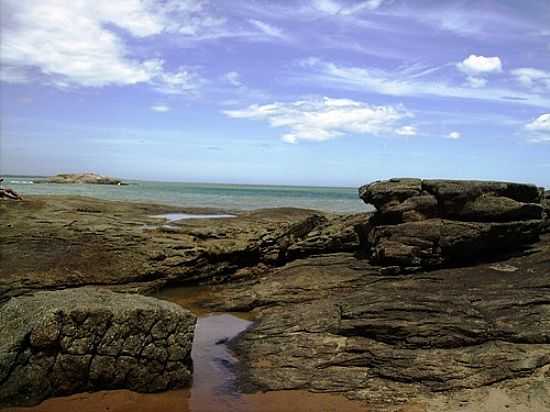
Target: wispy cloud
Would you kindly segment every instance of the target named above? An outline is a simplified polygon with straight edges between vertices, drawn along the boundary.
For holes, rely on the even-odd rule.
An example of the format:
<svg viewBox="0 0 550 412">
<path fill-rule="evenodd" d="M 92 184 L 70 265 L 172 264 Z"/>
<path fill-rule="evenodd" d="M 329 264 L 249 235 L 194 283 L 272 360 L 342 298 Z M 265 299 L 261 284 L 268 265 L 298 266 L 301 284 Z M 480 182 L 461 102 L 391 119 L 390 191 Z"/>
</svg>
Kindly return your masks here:
<svg viewBox="0 0 550 412">
<path fill-rule="evenodd" d="M 259 21 L 261 20 L 250 19 L 249 22 L 262 33 L 267 36 L 284 40 L 289 40 L 289 36 L 281 29 L 265 22 Z"/>
<path fill-rule="evenodd" d="M 304 82 L 313 82 L 324 87 L 341 88 L 348 90 L 370 92 L 392 96 L 433 96 L 449 98 L 474 99 L 505 103 L 512 103 L 543 107 L 550 107 L 550 100 L 547 96 L 523 92 L 508 88 L 489 88 L 479 89 L 452 84 L 445 80 L 418 80 L 414 73 L 403 70 L 390 72 L 377 68 L 349 66 L 344 66 L 314 58 L 308 58 L 299 64 L 305 70 L 296 74 L 295 79 Z"/>
<path fill-rule="evenodd" d="M 240 75 L 238 72 L 232 71 L 228 72 L 223 75 L 223 79 L 230 84 L 236 87 L 238 87 L 242 86 L 242 83 L 240 79 Z"/>
<path fill-rule="evenodd" d="M 456 131 L 451 131 L 447 136 L 447 138 L 453 140 L 457 140 L 462 138 L 462 134 L 460 132 Z"/>
<path fill-rule="evenodd" d="M 280 127 L 289 129 L 289 131 L 281 136 L 282 140 L 289 143 L 296 143 L 301 140 L 314 141 L 324 141 L 332 139 L 348 134 L 359 134 L 376 135 L 384 133 L 391 133 L 394 126 L 400 121 L 413 116 L 402 107 L 388 106 L 374 106 L 369 104 L 348 99 L 336 99 L 325 97 L 321 99 L 312 99 L 293 102 L 279 102 L 263 105 L 252 105 L 242 110 L 227 110 L 223 112 L 226 116 L 233 118 L 244 118 L 267 121 L 272 127 Z M 408 127 L 397 130 L 405 130 L 410 136 L 414 128 Z"/>
<path fill-rule="evenodd" d="M 151 106 L 151 110 L 157 112 L 167 112 L 171 110 L 171 109 L 168 105 L 162 104 L 157 104 L 159 105 L 155 105 Z"/>
<path fill-rule="evenodd" d="M 519 83 L 526 87 L 531 88 L 538 90 L 545 89 L 550 91 L 550 71 L 546 71 L 534 68 L 529 67 L 525 67 L 512 70 L 511 72 L 516 78 Z"/>
<path fill-rule="evenodd" d="M 528 123 L 525 127 L 528 131 L 532 133 L 531 142 L 550 142 L 550 113 L 546 113 L 541 115 L 532 121 Z"/>
<path fill-rule="evenodd" d="M 384 0 L 375 0 L 359 1 L 352 4 L 341 3 L 341 2 L 334 0 L 312 0 L 311 5 L 317 10 L 324 13 L 336 15 L 337 14 L 346 16 L 348 15 L 352 15 L 365 10 L 374 10 L 381 6 Z"/>
<path fill-rule="evenodd" d="M 417 133 L 416 127 L 412 126 L 403 126 L 395 130 L 395 133 L 402 136 L 415 136 Z"/>
</svg>

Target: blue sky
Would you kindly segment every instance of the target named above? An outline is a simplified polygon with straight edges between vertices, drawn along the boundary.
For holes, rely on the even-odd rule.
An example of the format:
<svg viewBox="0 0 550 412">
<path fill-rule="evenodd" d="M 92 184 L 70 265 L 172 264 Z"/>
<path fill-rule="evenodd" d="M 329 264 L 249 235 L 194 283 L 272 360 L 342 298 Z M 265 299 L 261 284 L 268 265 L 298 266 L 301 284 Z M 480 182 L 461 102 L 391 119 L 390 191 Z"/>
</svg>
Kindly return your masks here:
<svg viewBox="0 0 550 412">
<path fill-rule="evenodd" d="M 1 103 L 0 174 L 39 174 L 86 171 L 137 179 L 252 183 L 356 186 L 377 179 L 398 176 L 493 179 L 527 181 L 550 187 L 550 2 L 539 0 L 416 1 L 392 0 L 201 1 L 197 0 L 2 0 L 0 56 Z"/>
</svg>

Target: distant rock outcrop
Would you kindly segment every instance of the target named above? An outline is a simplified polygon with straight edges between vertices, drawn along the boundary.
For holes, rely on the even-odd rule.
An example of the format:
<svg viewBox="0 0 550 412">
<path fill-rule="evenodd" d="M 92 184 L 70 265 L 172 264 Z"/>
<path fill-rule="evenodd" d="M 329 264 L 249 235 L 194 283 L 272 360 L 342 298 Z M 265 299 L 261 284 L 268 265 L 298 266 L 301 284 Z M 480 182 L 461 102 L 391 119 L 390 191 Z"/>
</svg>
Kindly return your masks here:
<svg viewBox="0 0 550 412">
<path fill-rule="evenodd" d="M 536 241 L 541 230 L 543 210 L 540 191 L 535 185 L 499 182 L 408 179 L 393 179 L 371 183 L 358 189 L 361 199 L 377 208 L 377 212 L 367 224 L 356 226 L 363 241 L 362 247 L 376 263 L 397 266 L 401 268 L 416 269 L 423 267 L 436 267 L 446 263 L 455 263 L 500 251 L 513 249 Z"/>
<path fill-rule="evenodd" d="M 75 173 L 73 174 L 59 174 L 55 176 L 49 177 L 47 181 L 49 183 L 59 183 L 64 184 L 79 183 L 94 184 L 117 185 L 126 185 L 119 179 L 106 176 L 98 175 L 94 173 Z"/>
<path fill-rule="evenodd" d="M 9 188 L 3 188 L 0 186 L 0 200 L 22 200 L 22 198 L 18 193 L 13 190 Z M 0 185 L 1 185 L 4 180 L 3 178 L 0 178 Z"/>
<path fill-rule="evenodd" d="M 189 384 L 193 372 L 190 355 L 196 318 L 192 313 L 174 304 L 138 295 L 121 294 L 94 288 L 80 288 L 49 292 L 40 292 L 31 296 L 14 298 L 0 308 L 0 323 L 2 330 L 0 337 L 0 407 L 14 405 L 33 405 L 50 396 L 105 389 L 126 388 L 141 392 L 154 392 Z"/>
</svg>

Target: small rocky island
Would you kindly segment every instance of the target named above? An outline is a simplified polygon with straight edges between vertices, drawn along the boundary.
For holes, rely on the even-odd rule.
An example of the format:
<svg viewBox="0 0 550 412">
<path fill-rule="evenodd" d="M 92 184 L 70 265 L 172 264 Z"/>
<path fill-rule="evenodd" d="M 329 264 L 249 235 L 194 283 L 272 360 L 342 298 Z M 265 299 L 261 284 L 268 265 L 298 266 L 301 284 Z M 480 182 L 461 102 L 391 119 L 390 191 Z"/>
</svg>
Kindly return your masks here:
<svg viewBox="0 0 550 412">
<path fill-rule="evenodd" d="M 363 186 L 358 193 L 365 202 L 374 205 L 377 211 L 351 215 L 338 215 L 309 210 L 286 208 L 241 212 L 235 218 L 182 220 L 165 225 L 150 216 L 161 213 L 194 211 L 168 206 L 105 201 L 74 197 L 28 197 L 19 202 L 0 202 L 0 241 L 3 251 L 0 269 L 0 389 L 2 405 L 33 404 L 48 396 L 104 388 L 128 388 L 139 391 L 160 390 L 188 384 L 190 373 L 189 354 L 194 318 L 187 310 L 138 294 L 149 294 L 164 287 L 206 285 L 209 292 L 200 305 L 213 311 L 242 311 L 253 315 L 254 325 L 228 343 L 239 360 L 236 369 L 241 392 L 292 390 L 337 393 L 365 404 L 369 411 L 550 411 L 550 195 L 534 185 L 499 182 L 393 179 Z"/>
<path fill-rule="evenodd" d="M 59 174 L 52 176 L 47 179 L 47 183 L 72 184 L 93 184 L 116 185 L 126 185 L 121 180 L 112 177 L 99 175 L 91 172 L 86 173 L 81 173 Z"/>
</svg>

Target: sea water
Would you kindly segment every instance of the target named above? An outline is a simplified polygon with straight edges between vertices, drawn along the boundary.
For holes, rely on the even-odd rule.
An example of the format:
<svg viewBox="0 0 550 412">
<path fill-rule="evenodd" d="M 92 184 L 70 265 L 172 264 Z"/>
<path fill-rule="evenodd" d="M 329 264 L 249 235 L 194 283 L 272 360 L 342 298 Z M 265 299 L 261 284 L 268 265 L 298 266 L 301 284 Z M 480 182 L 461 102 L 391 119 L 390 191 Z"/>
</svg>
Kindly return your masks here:
<svg viewBox="0 0 550 412">
<path fill-rule="evenodd" d="M 129 185 L 61 184 L 46 183 L 46 178 L 34 177 L 8 177 L 4 181 L 4 186 L 12 188 L 22 195 L 78 195 L 110 200 L 145 202 L 175 205 L 185 207 L 203 207 L 227 210 L 250 210 L 262 208 L 285 207 L 295 207 L 342 213 L 364 212 L 372 210 L 358 198 L 357 188 L 253 185 L 141 181 L 133 180 L 126 181 Z"/>
</svg>

